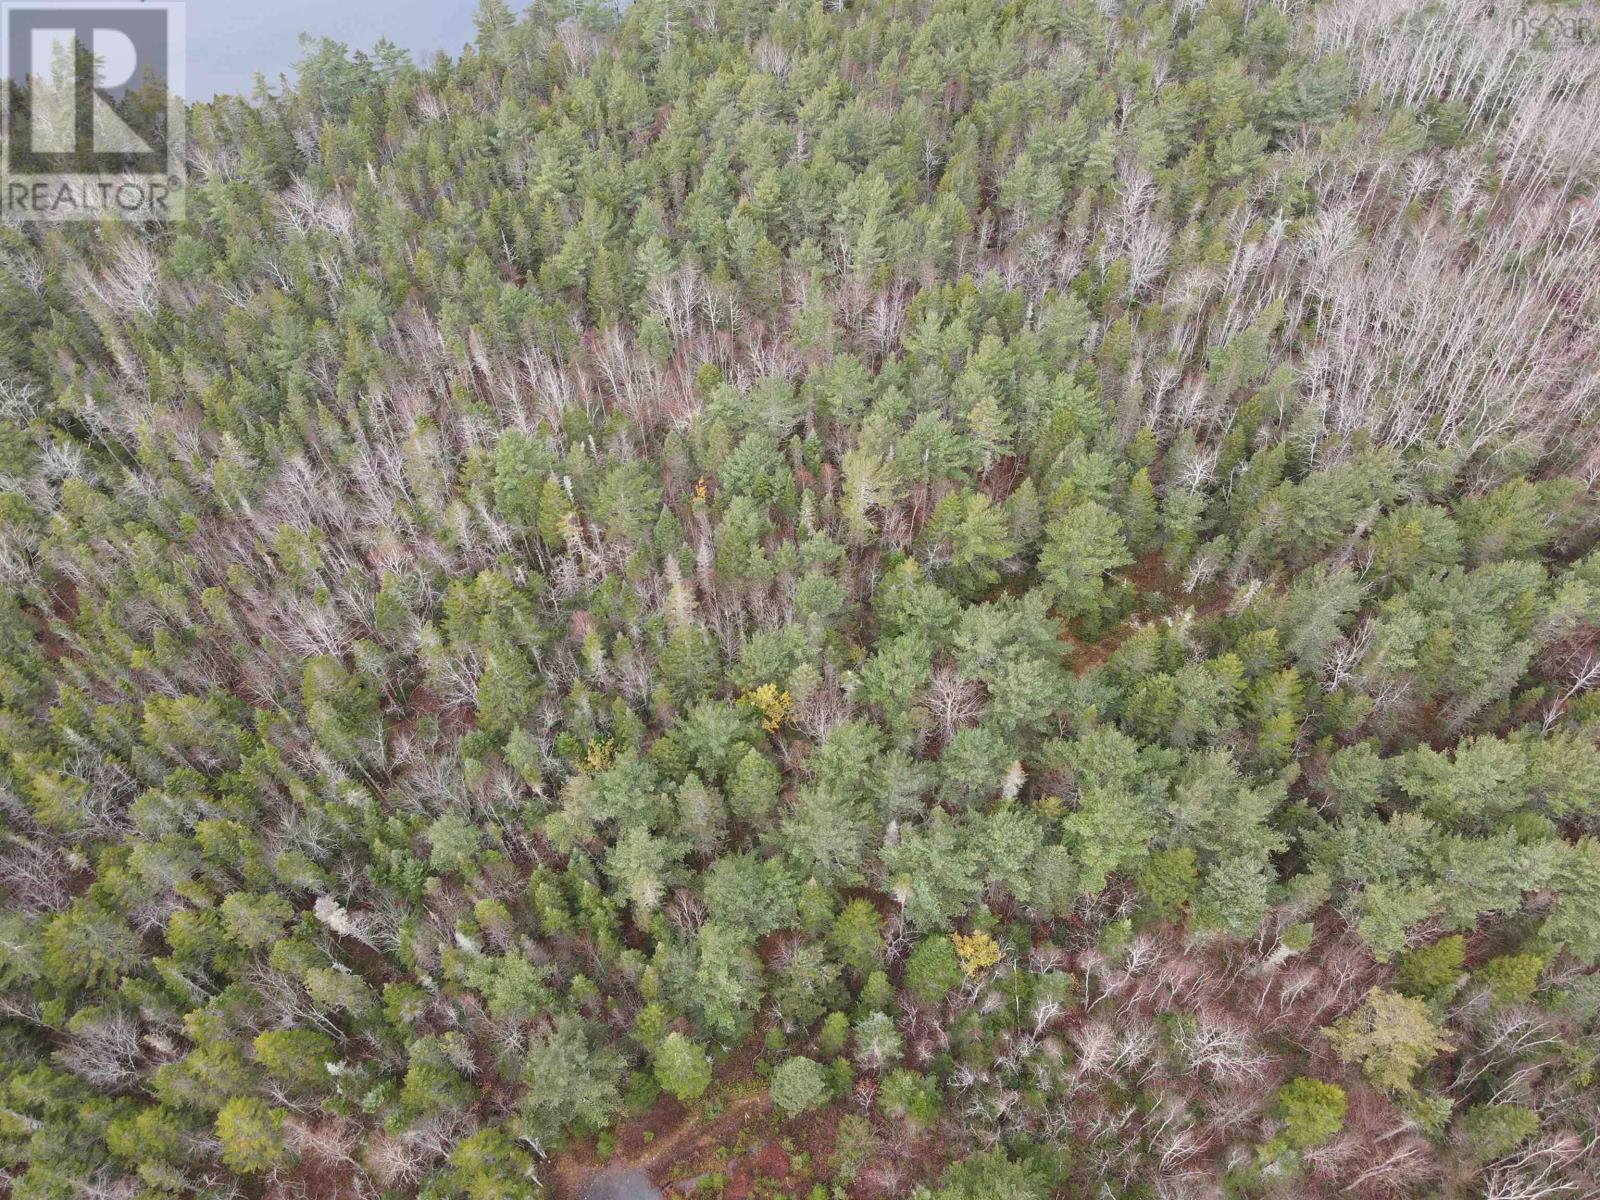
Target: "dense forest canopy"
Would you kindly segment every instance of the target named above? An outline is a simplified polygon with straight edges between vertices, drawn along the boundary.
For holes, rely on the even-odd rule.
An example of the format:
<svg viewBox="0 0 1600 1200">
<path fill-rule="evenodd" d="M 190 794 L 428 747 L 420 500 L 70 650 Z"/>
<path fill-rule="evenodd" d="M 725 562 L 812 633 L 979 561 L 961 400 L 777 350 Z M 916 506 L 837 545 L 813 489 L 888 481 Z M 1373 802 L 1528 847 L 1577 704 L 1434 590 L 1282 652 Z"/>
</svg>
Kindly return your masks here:
<svg viewBox="0 0 1600 1200">
<path fill-rule="evenodd" d="M 392 48 L 310 44 L 293 87 L 193 106 L 188 220 L 0 230 L 0 1189 L 19 1200 L 275 1197 L 565 1200 L 606 1159 L 648 1161 L 701 1194 L 962 1200 L 1391 1196 L 1535 1199 L 1600 1195 L 1600 507 L 1600 56 L 1579 31 L 1594 5 L 1533 22 L 1486 0 L 637 0 L 622 9 L 483 1 L 474 46 L 420 67 Z"/>
</svg>

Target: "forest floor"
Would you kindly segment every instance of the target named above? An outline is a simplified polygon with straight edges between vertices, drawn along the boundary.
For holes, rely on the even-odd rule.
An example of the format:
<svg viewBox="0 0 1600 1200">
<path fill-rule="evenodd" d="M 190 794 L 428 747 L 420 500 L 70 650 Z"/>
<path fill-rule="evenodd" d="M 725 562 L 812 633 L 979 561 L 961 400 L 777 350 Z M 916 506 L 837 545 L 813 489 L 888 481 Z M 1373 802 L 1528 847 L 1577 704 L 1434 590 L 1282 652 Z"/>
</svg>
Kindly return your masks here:
<svg viewBox="0 0 1600 1200">
<path fill-rule="evenodd" d="M 1063 661 L 1074 674 L 1081 675 L 1104 664 L 1134 631 L 1158 618 L 1148 602 L 1151 597 L 1162 597 L 1156 604 L 1168 617 L 1189 609 L 1195 618 L 1207 617 L 1226 610 L 1235 593 L 1219 583 L 1205 586 L 1192 593 L 1184 592 L 1181 578 L 1168 570 L 1159 551 L 1140 556 L 1133 565 L 1118 574 L 1135 589 L 1140 601 L 1132 613 L 1087 641 L 1076 636 L 1063 620 L 1059 637 L 1067 648 Z"/>
<path fill-rule="evenodd" d="M 706 1097 L 689 1107 L 668 1096 L 659 1097 L 647 1111 L 614 1124 L 610 1152 L 602 1161 L 593 1138 L 570 1145 L 552 1159 L 545 1183 L 550 1200 L 583 1200 L 598 1179 L 619 1180 L 628 1172 L 643 1172 L 668 1200 L 689 1196 L 716 1197 L 720 1200 L 775 1200 L 779 1197 L 804 1197 L 814 1185 L 827 1184 L 835 1174 L 830 1166 L 841 1109 L 837 1104 L 796 1118 L 785 1118 L 773 1109 L 766 1083 L 754 1072 L 761 1045 L 754 1037 L 736 1049 L 719 1071 Z M 621 1180 L 631 1199 L 635 1189 Z"/>
</svg>

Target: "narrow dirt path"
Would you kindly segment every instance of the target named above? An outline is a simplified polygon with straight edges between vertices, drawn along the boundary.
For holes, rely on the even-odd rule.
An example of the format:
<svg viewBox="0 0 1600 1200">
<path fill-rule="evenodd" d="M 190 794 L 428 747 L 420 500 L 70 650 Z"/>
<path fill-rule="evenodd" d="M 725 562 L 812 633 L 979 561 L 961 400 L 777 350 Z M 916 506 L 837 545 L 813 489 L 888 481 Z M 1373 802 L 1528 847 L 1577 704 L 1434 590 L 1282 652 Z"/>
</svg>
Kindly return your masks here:
<svg viewBox="0 0 1600 1200">
<path fill-rule="evenodd" d="M 770 1095 L 764 1093 L 741 1098 L 731 1103 L 724 1112 L 704 1125 L 688 1119 L 665 1138 L 658 1138 L 651 1145 L 648 1152 L 635 1158 L 631 1165 L 650 1171 L 669 1164 L 688 1153 L 697 1152 L 726 1138 L 749 1116 L 770 1107 Z"/>
<path fill-rule="evenodd" d="M 628 1154 L 619 1149 L 603 1164 L 596 1161 L 588 1145 L 559 1154 L 550 1162 L 549 1195 L 555 1200 L 579 1200 L 585 1187 L 596 1175 L 606 1172 L 637 1169 L 652 1175 L 682 1158 L 696 1154 L 731 1137 L 746 1120 L 770 1108 L 770 1095 L 766 1091 L 734 1100 L 716 1117 L 707 1121 L 699 1120 L 692 1112 L 688 1113 L 669 1131 L 659 1135 L 636 1153 Z"/>
</svg>

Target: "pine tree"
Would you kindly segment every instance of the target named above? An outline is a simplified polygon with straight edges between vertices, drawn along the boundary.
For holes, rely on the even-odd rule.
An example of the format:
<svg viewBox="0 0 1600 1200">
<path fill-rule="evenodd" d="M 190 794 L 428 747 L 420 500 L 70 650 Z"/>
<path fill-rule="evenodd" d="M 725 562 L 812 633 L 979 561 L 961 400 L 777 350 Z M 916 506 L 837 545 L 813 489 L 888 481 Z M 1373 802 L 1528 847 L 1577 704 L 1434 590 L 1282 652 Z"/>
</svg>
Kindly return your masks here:
<svg viewBox="0 0 1600 1200">
<path fill-rule="evenodd" d="M 1135 553 L 1146 553 L 1156 548 L 1159 522 L 1158 504 L 1147 467 L 1139 467 L 1130 482 L 1123 508 L 1123 517 L 1128 544 Z"/>
<path fill-rule="evenodd" d="M 656 1051 L 654 1072 L 659 1085 L 685 1103 L 697 1099 L 705 1092 L 711 1081 L 711 1063 L 706 1051 L 675 1031 L 667 1035 Z"/>
</svg>

